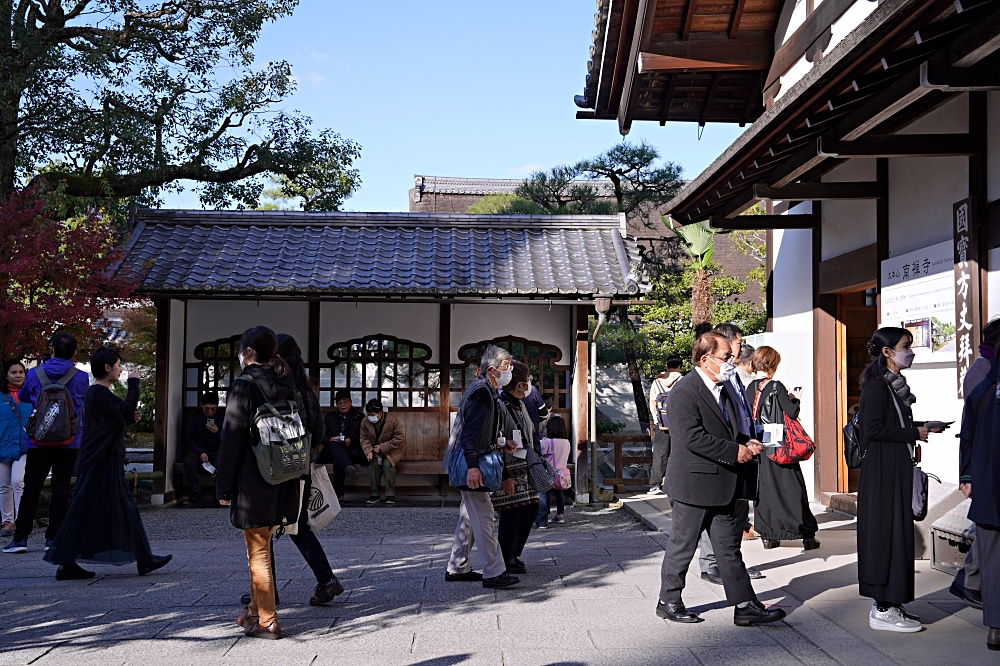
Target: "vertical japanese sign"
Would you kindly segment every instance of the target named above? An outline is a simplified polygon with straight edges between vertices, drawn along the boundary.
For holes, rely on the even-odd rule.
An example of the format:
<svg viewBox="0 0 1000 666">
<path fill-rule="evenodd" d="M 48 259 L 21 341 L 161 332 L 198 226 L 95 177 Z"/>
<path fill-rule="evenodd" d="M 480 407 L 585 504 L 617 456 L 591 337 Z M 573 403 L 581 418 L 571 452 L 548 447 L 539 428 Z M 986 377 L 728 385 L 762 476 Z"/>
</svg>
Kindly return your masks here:
<svg viewBox="0 0 1000 666">
<path fill-rule="evenodd" d="M 980 326 L 979 305 L 979 287 L 977 243 L 974 226 L 974 200 L 969 198 L 954 204 L 953 208 L 954 232 L 954 290 L 956 342 L 957 395 L 959 399 L 964 399 L 963 382 L 978 350 L 978 342 Z"/>
</svg>

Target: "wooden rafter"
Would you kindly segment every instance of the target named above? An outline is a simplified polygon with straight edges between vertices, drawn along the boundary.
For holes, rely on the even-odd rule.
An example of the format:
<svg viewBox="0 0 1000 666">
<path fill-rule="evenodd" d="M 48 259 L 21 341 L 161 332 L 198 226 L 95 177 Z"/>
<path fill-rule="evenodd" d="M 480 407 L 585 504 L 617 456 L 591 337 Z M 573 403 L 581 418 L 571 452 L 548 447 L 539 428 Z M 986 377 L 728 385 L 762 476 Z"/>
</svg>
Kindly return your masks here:
<svg viewBox="0 0 1000 666">
<path fill-rule="evenodd" d="M 669 116 L 670 106 L 673 98 L 677 80 L 679 77 L 679 73 L 673 73 L 668 75 L 670 79 L 666 85 L 659 116 L 659 123 L 662 127 L 666 122 Z"/>
<path fill-rule="evenodd" d="M 680 36 L 682 40 L 687 40 L 690 36 L 697 4 L 697 0 L 689 0 L 689 1 L 683 24 L 681 29 Z"/>
<path fill-rule="evenodd" d="M 738 34 L 740 24 L 745 6 L 746 0 L 736 0 L 731 18 L 728 32 L 730 39 L 735 39 Z"/>
<path fill-rule="evenodd" d="M 700 119 L 699 124 L 704 125 L 706 124 L 711 106 L 714 100 L 717 90 L 720 74 L 717 72 L 712 74 L 711 82 L 705 100 Z"/>
</svg>

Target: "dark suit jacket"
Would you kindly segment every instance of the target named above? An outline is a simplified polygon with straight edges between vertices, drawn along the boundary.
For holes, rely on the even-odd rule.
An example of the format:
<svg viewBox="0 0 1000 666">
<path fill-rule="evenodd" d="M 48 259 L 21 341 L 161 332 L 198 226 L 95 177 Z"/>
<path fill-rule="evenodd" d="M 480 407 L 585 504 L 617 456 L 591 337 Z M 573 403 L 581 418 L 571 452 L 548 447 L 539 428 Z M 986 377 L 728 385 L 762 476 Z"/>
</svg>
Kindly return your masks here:
<svg viewBox="0 0 1000 666">
<path fill-rule="evenodd" d="M 738 476 L 737 458 L 739 447 L 736 441 L 738 412 L 730 401 L 729 410 L 730 422 L 724 420 L 718 404 L 698 371 L 694 370 L 677 382 L 674 386 L 667 406 L 671 438 L 671 449 L 666 471 L 666 491 L 672 499 L 688 504 L 703 506 L 725 506 L 735 498 Z"/>
</svg>

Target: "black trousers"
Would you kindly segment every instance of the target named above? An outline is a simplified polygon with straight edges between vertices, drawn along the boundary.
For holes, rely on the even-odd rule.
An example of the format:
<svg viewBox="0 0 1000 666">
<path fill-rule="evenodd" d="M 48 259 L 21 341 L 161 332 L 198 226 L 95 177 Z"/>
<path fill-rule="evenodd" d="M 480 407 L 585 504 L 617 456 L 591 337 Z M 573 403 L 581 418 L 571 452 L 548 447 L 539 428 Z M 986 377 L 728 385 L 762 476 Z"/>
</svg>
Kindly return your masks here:
<svg viewBox="0 0 1000 666">
<path fill-rule="evenodd" d="M 363 463 L 353 460 L 347 449 L 339 443 L 327 442 L 316 460 L 316 464 L 329 464 L 333 466 L 333 475 L 332 484 L 338 498 L 342 499 L 345 493 L 346 467 L 353 465 L 357 466 L 362 465 L 367 466 L 367 460 Z"/>
<path fill-rule="evenodd" d="M 686 574 L 698 545 L 702 530 L 707 529 L 714 549 L 718 567 L 728 602 L 733 605 L 756 599 L 741 553 L 742 534 L 748 513 L 748 502 L 738 499 L 726 506 L 704 507 L 690 505 L 675 501 L 672 511 L 672 529 L 666 545 L 661 571 L 660 600 L 665 603 L 681 603 Z"/>
<path fill-rule="evenodd" d="M 298 533 L 290 536 L 291 540 L 305 560 L 319 583 L 325 583 L 333 578 L 333 572 L 327 556 L 314 532 L 308 527 L 308 508 L 311 491 L 311 477 L 306 475 L 306 482 L 303 496 L 305 500 L 302 505 L 298 523 Z M 272 548 L 272 571 L 274 566 Z"/>
<path fill-rule="evenodd" d="M 202 469 L 202 462 L 199 454 L 191 452 L 185 457 L 183 462 L 185 483 L 191 497 L 200 497 L 201 493 L 201 487 L 198 474 L 200 469 Z M 218 459 L 218 452 L 207 452 L 210 464 L 216 467 Z"/>
<path fill-rule="evenodd" d="M 19 541 L 25 540 L 31 533 L 42 487 L 50 470 L 52 471 L 51 500 L 48 526 L 45 533 L 45 539 L 54 539 L 68 511 L 70 495 L 70 482 L 74 471 L 78 450 L 59 447 L 29 448 L 26 458 L 24 488 L 16 518 L 14 540 Z"/>
<path fill-rule="evenodd" d="M 498 530 L 498 539 L 505 563 L 511 565 L 522 553 L 528 538 L 539 506 L 535 501 L 528 504 L 500 511 Z"/>
<path fill-rule="evenodd" d="M 657 427 L 651 428 L 652 438 L 652 456 L 653 460 L 650 475 L 650 484 L 662 487 L 666 470 L 667 462 L 670 451 L 670 437 L 669 430 L 663 430 Z"/>
</svg>

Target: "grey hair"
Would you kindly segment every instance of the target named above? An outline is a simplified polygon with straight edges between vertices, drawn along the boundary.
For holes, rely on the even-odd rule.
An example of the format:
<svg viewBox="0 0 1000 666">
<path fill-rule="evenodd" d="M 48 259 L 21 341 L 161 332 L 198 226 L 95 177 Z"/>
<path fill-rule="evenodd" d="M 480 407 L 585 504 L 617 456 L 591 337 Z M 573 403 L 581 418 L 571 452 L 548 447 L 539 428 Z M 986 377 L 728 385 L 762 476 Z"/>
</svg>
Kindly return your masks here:
<svg viewBox="0 0 1000 666">
<path fill-rule="evenodd" d="M 512 360 L 512 356 L 507 350 L 491 344 L 485 350 L 482 356 L 480 364 L 480 371 L 481 376 L 485 377 L 486 371 L 491 367 L 499 370 L 499 366 L 505 361 Z"/>
</svg>

